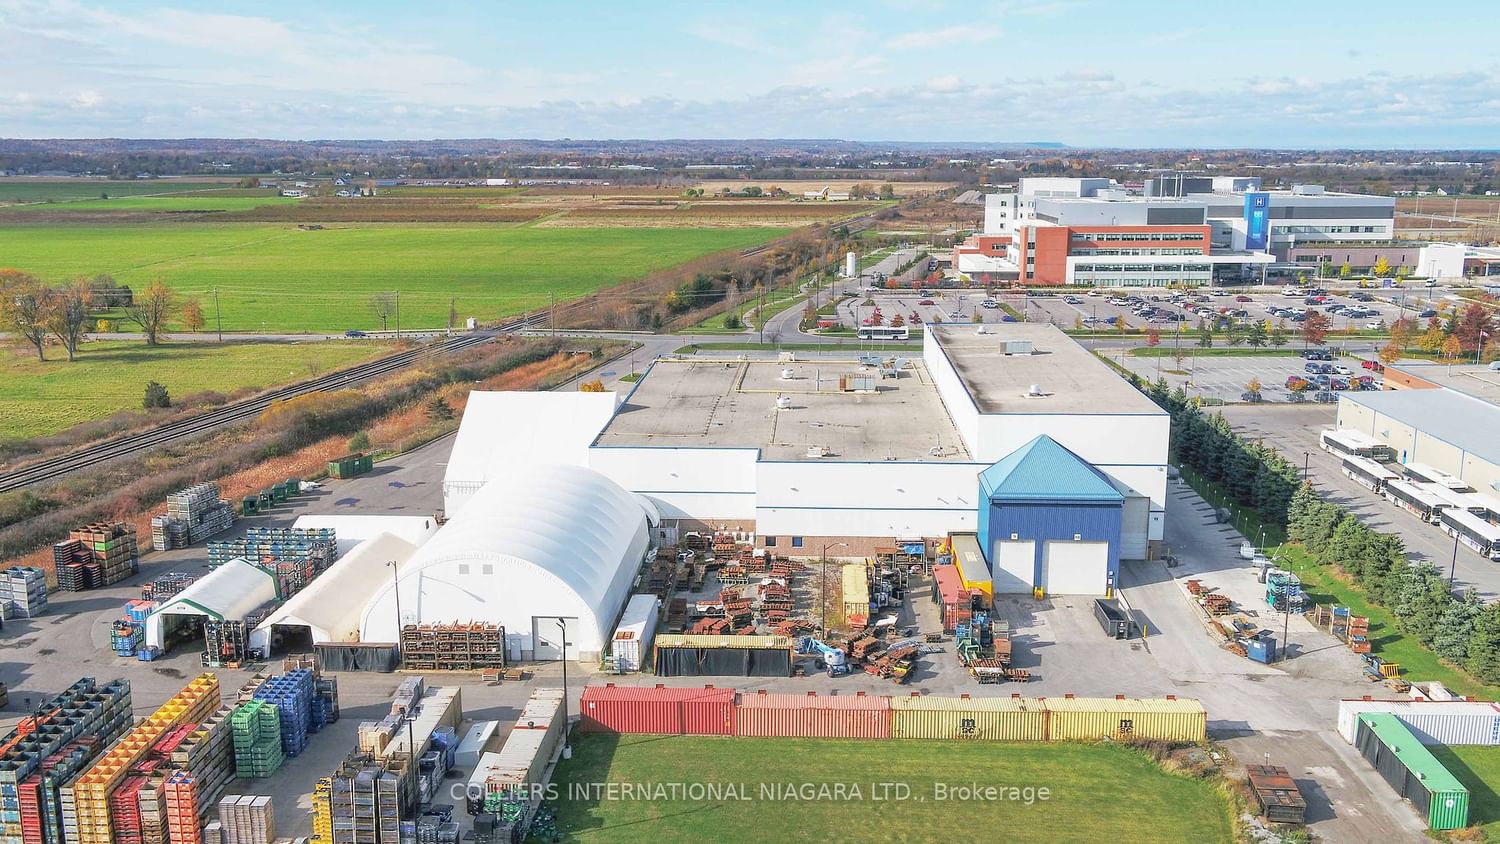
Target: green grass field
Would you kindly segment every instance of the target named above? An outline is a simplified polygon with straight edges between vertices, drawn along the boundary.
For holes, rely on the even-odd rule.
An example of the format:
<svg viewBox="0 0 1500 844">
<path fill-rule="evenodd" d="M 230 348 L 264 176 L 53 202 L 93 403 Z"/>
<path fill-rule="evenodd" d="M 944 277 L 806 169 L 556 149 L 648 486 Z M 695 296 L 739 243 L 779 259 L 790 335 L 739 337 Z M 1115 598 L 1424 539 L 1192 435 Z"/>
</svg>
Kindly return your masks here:
<svg viewBox="0 0 1500 844">
<path fill-rule="evenodd" d="M 0 179 L 0 203 L 15 202 L 60 202 L 100 198 L 102 194 L 118 197 L 164 194 L 188 191 L 232 188 L 232 183 L 162 180 L 120 181 L 79 179 L 62 181 L 41 181 L 24 178 Z"/>
<path fill-rule="evenodd" d="M 1486 841 L 1500 841 L 1500 790 L 1500 747 L 1486 746 L 1429 746 L 1428 748 L 1441 763 L 1470 790 L 1470 824 L 1479 828 Z"/>
<path fill-rule="evenodd" d="M 210 390 L 226 394 L 245 387 L 262 387 L 304 380 L 363 361 L 390 350 L 387 344 L 373 342 L 243 343 L 239 344 L 173 343 L 148 348 L 142 341 L 101 341 L 81 345 L 77 361 L 69 364 L 61 348 L 48 348 L 48 361 L 40 362 L 26 350 L 0 349 L 0 438 L 18 440 L 55 433 L 79 423 L 129 409 L 140 409 L 146 382 L 155 380 L 166 386 L 175 399 Z"/>
<path fill-rule="evenodd" d="M 1164 772 L 1141 753 L 1116 746 L 983 744 L 934 742 L 585 735 L 573 743 L 574 758 L 560 763 L 554 781 L 559 788 L 557 825 L 565 840 L 580 842 L 752 842 L 1045 840 L 1059 842 L 1141 841 L 1228 842 L 1232 837 L 1228 803 L 1209 784 Z M 734 799 L 625 799 L 568 798 L 569 783 L 628 783 L 634 785 L 716 783 L 736 786 Z M 1030 806 L 1023 796 L 939 799 L 938 785 L 1033 789 Z M 761 785 L 793 793 L 761 793 Z M 1048 799 L 1036 799 L 1043 787 Z"/>
<path fill-rule="evenodd" d="M 400 224 L 331 225 L 321 230 L 301 230 L 292 224 L 200 224 L 183 225 L 49 226 L 0 228 L 0 252 L 5 265 L 30 271 L 49 281 L 106 272 L 133 286 L 159 276 L 181 293 L 201 297 L 212 320 L 211 290 L 218 288 L 224 331 L 336 331 L 382 327 L 367 300 L 377 291 L 400 291 L 402 327 L 415 329 L 446 326 L 451 296 L 461 316 L 490 320 L 547 305 L 551 294 L 560 302 L 713 252 L 743 249 L 781 236 L 785 229 L 579 228 L 554 229 L 489 225 Z"/>
<path fill-rule="evenodd" d="M 129 211 L 166 213 L 177 212 L 245 211 L 267 205 L 297 203 L 298 199 L 282 197 L 271 191 L 247 191 L 233 196 L 186 193 L 146 196 L 124 196 L 107 199 L 96 198 L 54 203 L 30 204 L 5 207 L 4 210 L 14 214 L 69 212 Z"/>
</svg>

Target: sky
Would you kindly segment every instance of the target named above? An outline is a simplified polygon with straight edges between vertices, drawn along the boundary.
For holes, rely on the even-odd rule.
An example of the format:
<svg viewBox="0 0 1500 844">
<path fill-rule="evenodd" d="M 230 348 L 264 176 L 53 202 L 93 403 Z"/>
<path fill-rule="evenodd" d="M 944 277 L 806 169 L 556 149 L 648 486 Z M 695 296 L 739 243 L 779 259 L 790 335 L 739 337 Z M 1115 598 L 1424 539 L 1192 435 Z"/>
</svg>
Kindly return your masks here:
<svg viewBox="0 0 1500 844">
<path fill-rule="evenodd" d="M 1430 6 L 1385 0 L 1221 3 L 1168 0 L 920 0 L 693 2 L 342 2 L 155 2 L 67 0 L 0 0 L 0 137 L 247 137 L 274 138 L 833 138 L 868 141 L 1059 142 L 1077 146 L 1166 147 L 1500 147 L 1500 19 L 1491 0 L 1455 0 Z"/>
</svg>

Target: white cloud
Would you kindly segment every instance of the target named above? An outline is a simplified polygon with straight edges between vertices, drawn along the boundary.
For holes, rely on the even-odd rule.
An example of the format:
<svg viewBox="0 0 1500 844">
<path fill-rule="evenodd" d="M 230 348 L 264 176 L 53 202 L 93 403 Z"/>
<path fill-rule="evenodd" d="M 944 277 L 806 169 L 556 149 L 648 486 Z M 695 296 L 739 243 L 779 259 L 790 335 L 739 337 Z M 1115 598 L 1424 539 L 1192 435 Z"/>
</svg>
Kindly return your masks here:
<svg viewBox="0 0 1500 844">
<path fill-rule="evenodd" d="M 888 44 L 895 49 L 922 49 L 949 46 L 979 44 L 994 40 L 1002 34 L 998 27 L 986 24 L 967 24 L 951 26 L 932 30 L 908 32 L 890 39 Z"/>
<path fill-rule="evenodd" d="M 91 109 L 96 107 L 104 102 L 104 98 L 97 91 L 89 90 L 79 90 L 73 98 L 73 103 L 80 108 Z"/>
<path fill-rule="evenodd" d="M 948 94 L 961 92 L 966 87 L 960 77 L 956 75 L 945 75 L 928 80 L 926 87 L 930 92 Z"/>
</svg>

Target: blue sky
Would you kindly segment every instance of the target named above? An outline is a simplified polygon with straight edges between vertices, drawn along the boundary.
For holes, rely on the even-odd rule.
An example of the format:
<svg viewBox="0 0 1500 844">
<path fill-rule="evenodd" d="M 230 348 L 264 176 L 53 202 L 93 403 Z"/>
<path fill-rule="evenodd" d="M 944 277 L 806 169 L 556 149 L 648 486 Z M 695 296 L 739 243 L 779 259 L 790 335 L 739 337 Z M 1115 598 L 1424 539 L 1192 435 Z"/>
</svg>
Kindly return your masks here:
<svg viewBox="0 0 1500 844">
<path fill-rule="evenodd" d="M 0 137 L 543 138 L 823 138 L 995 142 L 1049 140 L 1084 146 L 1360 146 L 1500 147 L 1500 64 L 1492 45 L 1500 25 L 1493 3 L 1289 2 L 1217 3 L 1135 0 L 996 0 L 989 2 L 870 0 L 859 2 L 462 3 L 308 2 L 208 3 L 69 0 L 0 0 Z"/>
</svg>

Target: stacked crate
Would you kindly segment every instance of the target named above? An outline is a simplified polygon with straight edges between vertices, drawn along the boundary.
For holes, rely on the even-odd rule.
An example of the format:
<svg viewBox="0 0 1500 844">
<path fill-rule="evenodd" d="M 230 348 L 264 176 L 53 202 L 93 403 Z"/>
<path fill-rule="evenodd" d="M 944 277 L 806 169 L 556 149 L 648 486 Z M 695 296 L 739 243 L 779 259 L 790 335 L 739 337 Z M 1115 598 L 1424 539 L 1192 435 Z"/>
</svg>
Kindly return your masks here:
<svg viewBox="0 0 1500 844">
<path fill-rule="evenodd" d="M 193 680 L 152 714 L 132 729 L 62 790 L 63 828 L 68 844 L 111 844 L 110 795 L 136 764 L 172 728 L 184 723 L 199 722 L 218 709 L 220 693 L 217 678 L 211 674 L 203 674 Z"/>
<path fill-rule="evenodd" d="M 41 568 L 18 566 L 0 572 L 0 612 L 7 618 L 33 618 L 45 612 L 48 598 L 46 574 Z"/>
<path fill-rule="evenodd" d="M 155 550 L 166 550 L 198 543 L 231 527 L 235 518 L 234 510 L 228 502 L 219 498 L 219 487 L 213 483 L 203 483 L 181 490 L 168 496 L 166 513 L 152 518 L 152 542 Z"/>
<path fill-rule="evenodd" d="M 270 776 L 279 768 L 285 758 L 282 746 L 281 720 L 278 707 L 263 700 L 253 700 L 235 707 L 231 718 L 235 771 L 236 776 L 242 778 L 260 778 Z"/>
<path fill-rule="evenodd" d="M 191 780 L 191 791 L 195 796 L 197 813 L 201 815 L 216 801 L 235 774 L 235 760 L 230 707 L 223 706 L 206 719 L 197 724 L 171 754 L 171 765 L 175 773 L 185 773 Z"/>
<path fill-rule="evenodd" d="M 405 754 L 395 754 L 382 758 L 356 752 L 347 757 L 334 772 L 329 785 L 329 798 L 332 844 L 400 844 L 401 838 L 399 817 L 411 806 L 408 771 L 409 762 Z"/>
<path fill-rule="evenodd" d="M 336 722 L 339 717 L 339 712 L 337 678 L 332 677 L 325 677 L 314 681 L 314 702 L 315 710 L 320 708 L 323 721 L 326 724 Z"/>
<path fill-rule="evenodd" d="M 134 656 L 137 649 L 144 643 L 144 624 L 134 622 L 128 619 L 118 619 L 112 623 L 111 632 L 111 647 L 116 656 L 127 657 Z"/>
<path fill-rule="evenodd" d="M 280 730 L 283 752 L 288 756 L 296 757 L 306 747 L 311 719 L 313 692 L 313 678 L 310 670 L 300 669 L 295 671 L 269 678 L 254 692 L 254 699 L 268 702 L 276 707 L 280 716 Z"/>
<path fill-rule="evenodd" d="M 289 597 L 338 558 L 336 530 L 325 528 L 313 529 L 256 527 L 248 530 L 245 538 L 209 543 L 209 566 L 215 567 L 234 559 L 241 558 L 259 562 L 277 575 L 283 586 L 282 597 Z"/>
<path fill-rule="evenodd" d="M 58 802 L 58 789 L 89 762 L 106 744 L 98 735 L 81 736 L 45 758 L 37 770 L 19 783 L 20 840 L 26 844 L 62 844 L 61 831 L 57 822 Z M 8 833 L 5 840 L 14 840 Z M 6 827 L 12 822 L 7 817 Z"/>
<path fill-rule="evenodd" d="M 247 623 L 242 620 L 207 620 L 204 624 L 205 645 L 204 660 L 204 667 L 236 666 L 246 660 L 248 653 L 248 636 Z"/>
<path fill-rule="evenodd" d="M 180 593 L 197 580 L 197 576 L 176 570 L 159 575 L 150 582 L 142 586 L 142 599 L 161 602 Z"/>
<path fill-rule="evenodd" d="M 276 839 L 272 798 L 264 796 L 241 796 L 229 795 L 221 799 L 218 805 L 218 818 L 223 830 L 223 844 L 269 844 Z"/>
<path fill-rule="evenodd" d="M 505 668 L 504 628 L 497 625 L 475 622 L 466 623 L 407 625 L 402 628 L 400 639 L 400 651 L 403 670 L 417 670 L 467 671 L 489 669 L 501 669 Z"/>
<path fill-rule="evenodd" d="M 195 778 L 186 771 L 177 770 L 167 777 L 165 784 L 165 795 L 168 837 L 171 844 L 203 844 L 204 839 Z"/>
<path fill-rule="evenodd" d="M 53 546 L 54 562 L 58 569 L 60 587 L 70 592 L 110 585 L 128 578 L 138 569 L 138 553 L 135 529 L 123 523 L 93 523 L 70 532 L 68 541 Z M 67 563 L 61 562 L 65 558 L 71 558 Z"/>
<path fill-rule="evenodd" d="M 330 800 L 332 787 L 332 777 L 323 777 L 318 780 L 312 794 L 313 826 L 312 844 L 333 844 L 333 826 Z"/>
<path fill-rule="evenodd" d="M 1278 611 L 1293 614 L 1302 614 L 1305 610 L 1303 593 L 1301 587 L 1300 579 L 1292 573 L 1273 568 L 1267 575 L 1267 602 L 1270 607 Z"/>
<path fill-rule="evenodd" d="M 140 835 L 142 844 L 168 844 L 168 822 L 165 798 L 165 773 L 157 772 L 150 776 L 139 792 L 138 803 L 140 818 Z M 117 834 L 115 844 L 123 844 Z"/>
</svg>

